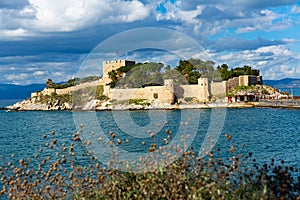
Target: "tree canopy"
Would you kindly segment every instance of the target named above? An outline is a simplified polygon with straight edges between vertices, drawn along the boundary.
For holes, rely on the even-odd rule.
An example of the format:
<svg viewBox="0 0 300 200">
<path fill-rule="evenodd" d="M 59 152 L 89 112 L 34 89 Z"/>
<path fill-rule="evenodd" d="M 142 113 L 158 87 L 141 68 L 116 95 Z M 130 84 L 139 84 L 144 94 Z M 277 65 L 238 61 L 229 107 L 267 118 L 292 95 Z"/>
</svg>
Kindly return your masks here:
<svg viewBox="0 0 300 200">
<path fill-rule="evenodd" d="M 130 88 L 136 88 L 148 86 L 163 85 L 163 79 L 161 71 L 164 66 L 162 63 L 154 63 L 150 62 L 152 63 L 139 63 L 129 67 L 122 67 L 109 73 L 109 77 L 112 79 L 111 86 L 111 87 Z"/>
<path fill-rule="evenodd" d="M 254 75 L 258 76 L 260 73 L 258 69 L 254 69 L 250 66 L 246 65 L 243 67 L 229 68 L 228 64 L 223 64 L 215 68 L 215 62 L 211 60 L 203 61 L 205 60 L 191 58 L 187 60 L 180 60 L 177 66 L 173 68 L 170 65 L 166 66 L 162 63 L 149 62 L 140 63 L 130 66 L 123 66 L 108 73 L 109 77 L 113 81 L 109 84 L 112 88 L 116 87 L 121 88 L 138 88 L 148 86 L 156 86 L 163 85 L 165 79 L 173 79 L 175 84 L 197 84 L 200 77 L 209 79 L 215 81 L 220 81 L 225 80 L 242 75 Z M 61 89 L 76 85 L 76 84 L 94 81 L 101 78 L 97 76 L 90 76 L 83 78 L 74 78 L 67 81 L 67 83 L 55 83 L 50 79 L 47 80 L 46 85 L 47 88 L 52 88 Z"/>
<path fill-rule="evenodd" d="M 227 64 L 222 64 L 222 65 L 217 67 L 218 72 L 221 74 L 222 80 L 227 80 L 231 78 L 240 76 L 241 75 L 254 75 L 259 76 L 260 72 L 260 71 L 256 69 L 252 69 L 252 67 L 247 65 L 246 65 L 243 67 L 231 68 L 229 71 Z"/>
<path fill-rule="evenodd" d="M 259 70 L 253 69 L 250 66 L 246 65 L 243 67 L 231 68 L 230 70 L 227 64 L 223 64 L 215 69 L 215 62 L 211 60 L 203 61 L 205 60 L 191 58 L 187 60 L 180 60 L 177 66 L 173 68 L 170 66 L 164 66 L 164 64 L 151 62 L 152 63 L 138 63 L 132 66 L 124 66 L 110 72 L 109 71 L 109 76 L 112 80 L 111 84 L 110 82 L 111 87 L 126 88 L 132 88 L 150 86 L 159 85 L 163 85 L 163 80 L 168 79 L 174 79 L 174 84 L 197 84 L 200 77 L 205 78 L 209 78 L 210 80 L 217 81 L 228 80 L 228 79 L 242 75 L 259 75 Z"/>
</svg>

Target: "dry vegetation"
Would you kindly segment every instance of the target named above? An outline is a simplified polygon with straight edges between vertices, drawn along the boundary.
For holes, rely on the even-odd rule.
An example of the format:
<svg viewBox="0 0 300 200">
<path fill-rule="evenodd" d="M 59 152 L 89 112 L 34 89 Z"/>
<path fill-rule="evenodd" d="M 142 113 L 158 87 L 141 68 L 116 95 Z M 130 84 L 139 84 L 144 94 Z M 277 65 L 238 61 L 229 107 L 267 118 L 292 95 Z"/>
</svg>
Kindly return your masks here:
<svg viewBox="0 0 300 200">
<path fill-rule="evenodd" d="M 181 154 L 180 158 L 165 167 L 159 166 L 145 172 L 135 173 L 129 166 L 126 172 L 118 170 L 118 164 L 123 161 L 116 161 L 117 151 L 112 159 L 109 167 L 105 167 L 94 158 L 92 154 L 85 151 L 77 151 L 82 143 L 89 145 L 91 141 L 81 141 L 80 131 L 73 135 L 73 143 L 65 144 L 57 140 L 54 132 L 44 135 L 45 141 L 43 148 L 31 159 L 22 159 L 3 163 L 0 169 L 2 186 L 0 193 L 3 197 L 11 199 L 296 199 L 299 194 L 299 182 L 293 178 L 292 174 L 299 172 L 291 167 L 284 166 L 284 161 L 276 166 L 274 160 L 262 166 L 252 165 L 253 161 L 252 154 L 238 156 L 235 152 L 238 147 L 234 147 L 231 143 L 231 135 L 225 135 L 231 147 L 229 151 L 232 156 L 228 159 L 217 158 L 213 151 L 207 152 L 206 159 L 199 159 L 193 150 L 184 151 L 174 147 L 176 154 Z M 149 144 L 149 155 L 155 151 L 159 151 L 166 159 L 170 158 L 163 148 L 159 148 L 154 144 Z M 110 132 L 112 151 L 116 151 L 113 146 L 121 145 L 122 142 L 115 133 Z M 141 160 L 144 167 L 157 162 L 153 155 Z M 172 139 L 172 132 L 167 132 L 165 142 Z M 96 142 L 104 142 L 100 137 Z M 14 160 L 14 154 L 10 160 Z M 221 151 L 217 147 L 216 151 Z"/>
</svg>

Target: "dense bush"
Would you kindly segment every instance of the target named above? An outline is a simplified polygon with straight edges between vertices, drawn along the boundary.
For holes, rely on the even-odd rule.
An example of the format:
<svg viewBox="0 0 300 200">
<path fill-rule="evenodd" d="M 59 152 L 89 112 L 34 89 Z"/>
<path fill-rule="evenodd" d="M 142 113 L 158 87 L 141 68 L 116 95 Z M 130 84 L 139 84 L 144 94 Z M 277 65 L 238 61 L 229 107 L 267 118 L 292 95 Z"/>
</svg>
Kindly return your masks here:
<svg viewBox="0 0 300 200">
<path fill-rule="evenodd" d="M 59 94 L 53 93 L 50 95 L 41 95 L 36 98 L 36 102 L 42 103 L 44 104 L 48 104 L 49 106 L 53 106 L 55 104 L 59 105 L 63 105 L 65 103 L 69 103 L 71 106 L 72 102 L 72 95 L 70 94 Z"/>
</svg>

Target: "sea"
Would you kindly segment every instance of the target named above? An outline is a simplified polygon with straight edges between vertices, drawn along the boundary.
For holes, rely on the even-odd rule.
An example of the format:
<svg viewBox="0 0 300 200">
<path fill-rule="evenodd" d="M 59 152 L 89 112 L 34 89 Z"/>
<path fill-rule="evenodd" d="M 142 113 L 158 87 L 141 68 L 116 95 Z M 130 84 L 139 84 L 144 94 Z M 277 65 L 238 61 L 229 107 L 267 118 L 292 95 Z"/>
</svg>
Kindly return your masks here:
<svg viewBox="0 0 300 200">
<path fill-rule="evenodd" d="M 51 155 L 55 155 L 55 151 L 61 151 L 61 147 L 50 149 L 45 146 L 47 142 L 51 143 L 52 139 L 56 137 L 58 145 L 75 143 L 75 147 L 80 153 L 76 159 L 79 163 L 85 164 L 89 161 L 83 157 L 92 152 L 99 162 L 106 163 L 111 155 L 111 145 L 97 145 L 98 140 L 111 141 L 120 152 L 120 156 L 131 161 L 139 156 L 147 154 L 151 144 L 155 143 L 160 147 L 176 146 L 185 143 L 184 149 L 191 148 L 200 156 L 205 157 L 205 153 L 211 150 L 215 151 L 217 156 L 226 158 L 231 156 L 230 148 L 234 145 L 237 154 L 247 154 L 251 152 L 255 158 L 255 162 L 259 164 L 270 163 L 272 158 L 279 162 L 283 159 L 287 165 L 291 165 L 300 169 L 300 110 L 295 109 L 269 108 L 231 108 L 225 109 L 218 108 L 214 109 L 161 110 L 141 111 L 114 111 L 92 112 L 50 111 L 38 111 L 8 112 L 0 109 L 0 166 L 23 158 L 33 159 L 35 155 L 40 154 L 40 159 Z M 10 101 L 0 101 L 0 107 L 11 104 L 18 100 Z M 73 135 L 81 132 L 81 140 L 73 141 Z M 94 145 L 86 145 L 83 141 L 92 141 Z M 44 148 L 43 154 L 39 151 Z M 228 141 L 228 135 L 232 137 Z"/>
</svg>

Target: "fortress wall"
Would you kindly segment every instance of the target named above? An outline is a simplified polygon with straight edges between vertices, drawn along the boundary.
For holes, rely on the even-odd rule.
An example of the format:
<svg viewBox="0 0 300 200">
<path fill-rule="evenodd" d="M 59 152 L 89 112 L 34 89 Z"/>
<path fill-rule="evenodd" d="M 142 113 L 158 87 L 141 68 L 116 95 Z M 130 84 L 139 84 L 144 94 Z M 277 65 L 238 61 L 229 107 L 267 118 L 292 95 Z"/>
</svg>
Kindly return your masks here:
<svg viewBox="0 0 300 200">
<path fill-rule="evenodd" d="M 40 91 L 36 92 L 32 92 L 31 94 L 31 98 L 36 97 L 42 94 L 42 92 Z"/>
<path fill-rule="evenodd" d="M 161 101 L 161 103 L 168 103 L 170 104 L 174 102 L 174 96 L 173 91 L 170 87 L 160 86 L 154 86 L 152 87 L 139 88 L 125 89 L 110 89 L 108 95 L 109 98 L 114 99 L 120 100 L 137 99 L 157 100 Z"/>
<path fill-rule="evenodd" d="M 45 88 L 42 92 L 43 95 L 53 95 L 51 94 L 56 92 L 57 91 L 53 88 Z"/>
<path fill-rule="evenodd" d="M 70 88 L 60 89 L 56 89 L 56 94 L 61 95 L 67 94 L 73 92 L 74 91 L 74 87 L 68 87 Z"/>
<path fill-rule="evenodd" d="M 212 96 L 216 96 L 225 95 L 226 93 L 226 82 L 224 81 L 222 82 L 212 82 L 211 85 L 211 90 L 210 88 L 211 94 Z"/>
<path fill-rule="evenodd" d="M 84 83 L 74 86 L 63 89 L 56 89 L 56 94 L 57 94 L 61 95 L 70 93 L 77 90 L 82 89 L 89 87 L 97 87 L 95 86 L 99 85 L 99 81 L 98 80 L 96 81 Z"/>
<path fill-rule="evenodd" d="M 245 75 L 243 76 L 239 76 L 239 85 L 242 86 L 247 86 L 256 85 L 258 82 L 259 76 L 251 75 Z"/>
<path fill-rule="evenodd" d="M 199 94 L 200 90 L 199 85 L 178 85 L 180 86 L 175 86 L 174 89 L 174 93 L 176 98 L 182 98 L 195 97 L 199 96 Z"/>
<path fill-rule="evenodd" d="M 258 82 L 259 76 L 248 76 L 249 78 L 248 84 L 249 86 L 258 84 Z"/>
<path fill-rule="evenodd" d="M 246 76 L 239 76 L 239 86 L 247 86 L 248 84 L 248 80 Z"/>
<path fill-rule="evenodd" d="M 131 98 L 136 89 L 135 88 L 129 89 L 116 89 L 110 88 L 106 95 L 110 98 L 112 99 L 121 100 L 126 100 Z"/>
<path fill-rule="evenodd" d="M 210 97 L 209 88 L 210 88 L 210 84 L 208 79 L 206 78 L 199 78 L 198 80 L 198 84 L 196 85 L 183 85 L 175 86 L 174 88 L 174 92 L 175 96 L 177 99 L 182 98 L 197 98 L 199 102 L 200 101 L 208 101 Z"/>
<path fill-rule="evenodd" d="M 239 77 L 235 77 L 231 79 L 230 78 L 227 82 L 226 80 L 226 89 L 225 93 L 231 90 L 240 85 L 240 81 Z"/>
</svg>

